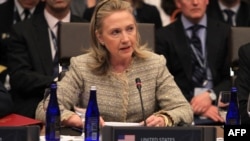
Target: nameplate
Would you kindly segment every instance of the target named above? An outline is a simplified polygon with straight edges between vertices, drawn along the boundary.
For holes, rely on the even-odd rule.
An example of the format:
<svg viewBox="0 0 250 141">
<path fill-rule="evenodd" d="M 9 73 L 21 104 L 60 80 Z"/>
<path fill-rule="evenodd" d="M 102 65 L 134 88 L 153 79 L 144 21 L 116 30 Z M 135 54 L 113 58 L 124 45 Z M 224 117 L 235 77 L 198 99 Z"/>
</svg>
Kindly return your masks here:
<svg viewBox="0 0 250 141">
<path fill-rule="evenodd" d="M 105 141 L 215 141 L 216 139 L 216 129 L 213 127 L 196 127 L 192 126 L 186 127 L 120 127 L 104 126 L 102 130 L 102 140 Z"/>
<path fill-rule="evenodd" d="M 29 126 L 0 126 L 0 141 L 39 141 L 40 131 L 40 127 L 37 125 L 31 125 Z"/>
</svg>

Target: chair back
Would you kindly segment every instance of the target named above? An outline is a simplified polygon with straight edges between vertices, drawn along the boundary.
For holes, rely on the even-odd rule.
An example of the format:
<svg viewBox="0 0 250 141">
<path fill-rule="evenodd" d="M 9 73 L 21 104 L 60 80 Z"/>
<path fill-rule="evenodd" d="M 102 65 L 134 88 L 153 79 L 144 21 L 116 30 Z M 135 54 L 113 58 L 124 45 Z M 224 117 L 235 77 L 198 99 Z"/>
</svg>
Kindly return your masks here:
<svg viewBox="0 0 250 141">
<path fill-rule="evenodd" d="M 146 23 L 138 23 L 138 28 L 141 38 L 141 44 L 148 43 L 148 47 L 153 51 L 154 51 L 155 45 L 155 29 L 154 24 Z"/>
<path fill-rule="evenodd" d="M 243 45 L 250 42 L 250 27 L 231 27 L 231 38 L 230 42 L 231 48 L 231 67 L 235 74 L 237 74 L 238 66 L 238 59 L 239 61 L 238 52 L 239 48 Z"/>
<path fill-rule="evenodd" d="M 59 56 L 60 64 L 68 66 L 69 64 L 70 59 L 72 56 L 76 56 L 84 53 L 84 50 L 88 49 L 90 46 L 90 24 L 88 23 L 78 23 L 70 22 L 68 23 L 61 23 L 59 27 L 58 43 L 59 47 Z M 147 42 L 149 47 L 153 50 L 154 50 L 155 44 L 154 38 L 155 34 L 154 24 L 144 23 L 138 23 L 138 27 L 141 37 L 141 43 L 145 43 Z"/>
<path fill-rule="evenodd" d="M 89 48 L 90 44 L 90 32 L 89 23 L 76 23 L 70 22 L 72 23 L 66 23 L 62 22 L 59 27 L 58 32 L 58 40 L 59 50 L 58 48 L 59 54 L 59 61 L 62 66 L 68 66 L 69 64 L 69 60 L 72 56 L 76 56 L 82 54 L 85 49 Z"/>
</svg>

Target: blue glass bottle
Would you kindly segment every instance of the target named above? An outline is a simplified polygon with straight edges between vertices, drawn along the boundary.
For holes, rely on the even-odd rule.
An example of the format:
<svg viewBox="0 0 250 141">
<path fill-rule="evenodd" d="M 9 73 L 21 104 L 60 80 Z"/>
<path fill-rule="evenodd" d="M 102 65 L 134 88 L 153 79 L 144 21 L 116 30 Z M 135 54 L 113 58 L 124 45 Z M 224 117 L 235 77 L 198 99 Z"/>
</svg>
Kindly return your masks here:
<svg viewBox="0 0 250 141">
<path fill-rule="evenodd" d="M 96 93 L 96 86 L 91 86 L 90 92 L 90 96 L 86 112 L 85 117 L 85 125 L 84 129 L 85 137 L 85 141 L 99 141 L 99 111 L 97 102 Z"/>
<path fill-rule="evenodd" d="M 240 119 L 239 108 L 237 94 L 237 89 L 236 87 L 232 87 L 231 90 L 231 94 L 230 101 L 226 117 L 226 125 L 240 125 Z"/>
<path fill-rule="evenodd" d="M 56 82 L 53 82 L 50 86 L 50 98 L 46 113 L 46 126 L 45 135 L 46 141 L 60 141 L 60 126 L 61 122 L 60 119 L 60 110 L 58 105 L 57 96 L 57 86 Z"/>
</svg>

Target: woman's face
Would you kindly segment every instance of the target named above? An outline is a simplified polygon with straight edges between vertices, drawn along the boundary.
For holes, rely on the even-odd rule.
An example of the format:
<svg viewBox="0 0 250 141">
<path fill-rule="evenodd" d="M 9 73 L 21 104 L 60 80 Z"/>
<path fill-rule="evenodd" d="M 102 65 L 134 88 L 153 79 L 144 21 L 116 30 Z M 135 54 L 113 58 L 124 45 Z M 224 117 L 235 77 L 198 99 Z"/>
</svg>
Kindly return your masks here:
<svg viewBox="0 0 250 141">
<path fill-rule="evenodd" d="M 137 31 L 135 23 L 135 20 L 132 14 L 127 11 L 123 10 L 125 11 L 117 11 L 108 16 L 103 19 L 102 28 L 102 33 L 97 33 L 97 37 L 100 43 L 104 45 L 109 52 L 112 60 L 116 60 L 117 61 L 129 58 L 131 58 L 134 50 L 134 46 L 136 46 L 137 36 Z"/>
</svg>

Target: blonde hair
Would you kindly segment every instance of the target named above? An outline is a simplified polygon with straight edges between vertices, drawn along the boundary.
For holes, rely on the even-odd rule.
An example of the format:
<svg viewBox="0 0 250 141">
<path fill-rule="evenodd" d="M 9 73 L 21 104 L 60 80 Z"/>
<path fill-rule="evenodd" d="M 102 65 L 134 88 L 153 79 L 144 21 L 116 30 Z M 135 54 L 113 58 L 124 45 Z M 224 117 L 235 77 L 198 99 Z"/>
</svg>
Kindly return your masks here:
<svg viewBox="0 0 250 141">
<path fill-rule="evenodd" d="M 109 52 L 104 46 L 100 44 L 96 36 L 96 32 L 102 32 L 102 29 L 103 19 L 116 11 L 126 10 L 133 14 L 133 10 L 130 3 L 126 1 L 120 0 L 103 0 L 99 2 L 98 2 L 95 8 L 90 24 L 90 29 L 91 39 L 90 43 L 91 47 L 88 52 L 90 52 L 91 56 L 95 59 L 95 63 L 89 63 L 88 65 L 96 75 L 106 75 L 108 72 L 110 68 L 111 64 L 110 63 Z M 140 45 L 140 34 L 139 34 L 137 25 L 135 19 L 135 23 L 137 28 L 137 34 L 136 47 L 134 47 L 134 51 L 133 56 L 137 56 L 139 58 L 148 58 L 148 53 L 144 51 L 149 49 L 147 49 L 147 44 L 143 45 Z"/>
</svg>

